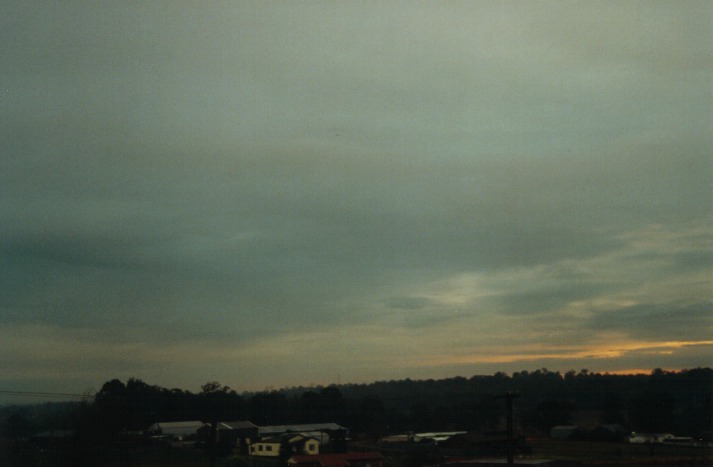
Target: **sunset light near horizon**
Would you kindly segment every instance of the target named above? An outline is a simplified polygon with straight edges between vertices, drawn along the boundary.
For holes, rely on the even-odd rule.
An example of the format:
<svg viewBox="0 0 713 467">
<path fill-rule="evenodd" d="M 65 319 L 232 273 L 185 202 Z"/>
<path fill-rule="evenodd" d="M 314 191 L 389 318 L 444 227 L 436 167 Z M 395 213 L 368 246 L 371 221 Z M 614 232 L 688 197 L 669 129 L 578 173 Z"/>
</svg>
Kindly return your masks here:
<svg viewBox="0 0 713 467">
<path fill-rule="evenodd" d="M 540 369 L 618 374 L 711 367 L 713 350 L 713 2 L 665 2 L 253 2 L 28 2 L 11 0 L 0 6 L 2 151 L 0 177 L 0 391 L 96 392 L 106 380 L 135 378 L 170 388 L 194 389 L 215 380 L 239 391 L 305 385 L 438 378 Z"/>
</svg>

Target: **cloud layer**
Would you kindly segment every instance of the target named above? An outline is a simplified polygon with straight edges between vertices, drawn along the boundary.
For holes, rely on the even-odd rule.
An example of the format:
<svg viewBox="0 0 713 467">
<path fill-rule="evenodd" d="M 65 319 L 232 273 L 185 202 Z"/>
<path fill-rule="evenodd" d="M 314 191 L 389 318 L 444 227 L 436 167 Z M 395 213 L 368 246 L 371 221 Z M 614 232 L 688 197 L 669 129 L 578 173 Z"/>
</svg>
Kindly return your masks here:
<svg viewBox="0 0 713 467">
<path fill-rule="evenodd" d="M 238 388 L 514 371 L 527 368 L 616 370 L 708 366 L 713 356 L 711 299 L 713 139 L 711 133 L 713 8 L 706 2 L 523 3 L 462 2 L 403 5 L 375 3 L 195 4 L 175 1 L 112 5 L 6 3 L 2 15 L 0 162 L 0 355 L 8 388 L 84 390 L 111 378 L 136 376 L 158 384 L 195 389 L 210 379 Z"/>
</svg>

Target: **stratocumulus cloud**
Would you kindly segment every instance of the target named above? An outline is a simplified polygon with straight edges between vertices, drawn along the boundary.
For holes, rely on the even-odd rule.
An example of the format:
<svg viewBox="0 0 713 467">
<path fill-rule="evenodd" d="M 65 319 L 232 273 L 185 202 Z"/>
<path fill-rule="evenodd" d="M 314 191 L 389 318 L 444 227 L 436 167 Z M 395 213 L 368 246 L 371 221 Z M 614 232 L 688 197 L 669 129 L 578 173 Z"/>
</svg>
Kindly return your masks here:
<svg viewBox="0 0 713 467">
<path fill-rule="evenodd" d="M 686 368 L 709 365 L 713 358 L 712 267 L 712 174 L 713 5 L 705 2 L 530 3 L 452 2 L 445 4 L 321 3 L 195 5 L 189 1 L 91 5 L 70 1 L 41 5 L 7 1 L 2 7 L 1 103 L 0 240 L 0 359 L 7 370 L 2 385 L 13 388 L 85 390 L 112 378 L 139 377 L 153 383 L 195 389 L 210 379 L 241 389 L 300 384 L 446 376 L 537 368 L 615 371 L 637 368 Z"/>
</svg>

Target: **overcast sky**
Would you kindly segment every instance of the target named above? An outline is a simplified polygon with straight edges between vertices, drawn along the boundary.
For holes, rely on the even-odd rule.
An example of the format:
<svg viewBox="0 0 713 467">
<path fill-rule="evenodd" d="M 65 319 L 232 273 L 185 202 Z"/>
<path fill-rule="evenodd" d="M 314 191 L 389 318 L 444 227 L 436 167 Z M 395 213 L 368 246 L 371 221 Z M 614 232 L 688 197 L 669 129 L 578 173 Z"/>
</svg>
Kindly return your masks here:
<svg viewBox="0 0 713 467">
<path fill-rule="evenodd" d="M 706 1 L 253 2 L 237 1 L 2 2 L 0 19 L 0 390 L 97 391 L 107 379 L 137 377 L 152 384 L 195 390 L 212 379 L 241 391 L 301 385 L 447 377 L 538 369 L 608 371 L 695 368 L 713 363 L 713 3 Z"/>
</svg>

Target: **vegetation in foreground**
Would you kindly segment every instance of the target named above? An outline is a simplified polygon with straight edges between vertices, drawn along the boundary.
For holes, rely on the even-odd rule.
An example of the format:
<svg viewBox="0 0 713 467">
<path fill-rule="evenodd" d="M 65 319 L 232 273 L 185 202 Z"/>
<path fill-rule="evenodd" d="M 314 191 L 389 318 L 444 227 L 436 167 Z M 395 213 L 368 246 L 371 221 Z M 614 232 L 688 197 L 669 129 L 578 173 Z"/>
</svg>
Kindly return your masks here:
<svg viewBox="0 0 713 467">
<path fill-rule="evenodd" d="M 108 381 L 91 401 L 0 407 L 0 465 L 119 465 L 148 465 L 152 455 L 165 465 L 205 465 L 205 452 L 118 445 L 121 433 L 139 431 L 158 421 L 193 420 L 250 420 L 259 425 L 332 422 L 348 427 L 353 438 L 373 443 L 382 436 L 395 433 L 437 431 L 482 431 L 503 429 L 505 405 L 495 397 L 512 390 L 521 396 L 515 401 L 515 426 L 532 439 L 533 455 L 546 458 L 573 459 L 591 463 L 664 462 L 710 462 L 710 453 L 704 450 L 683 452 L 680 447 L 655 447 L 653 454 L 648 447 L 622 444 L 548 440 L 546 436 L 553 426 L 572 424 L 591 426 L 602 423 L 620 425 L 629 431 L 672 433 L 681 436 L 700 437 L 713 428 L 713 370 L 708 367 L 676 372 L 655 370 L 649 375 L 614 375 L 572 371 L 562 374 L 544 369 L 528 372 L 419 381 L 406 380 L 310 388 L 292 388 L 276 391 L 241 394 L 216 382 L 205 384 L 199 393 L 159 387 L 137 379 Z M 42 449 L 28 443 L 32 436 L 47 430 L 63 430 L 74 434 L 67 446 Z M 57 452 L 50 464 L 42 460 L 52 450 Z"/>
<path fill-rule="evenodd" d="M 565 440 L 555 440 L 542 437 L 537 438 L 528 438 L 527 443 L 533 450 L 532 458 L 576 461 L 584 465 L 683 465 L 713 465 L 713 450 L 695 447 L 662 445 L 639 445 L 622 442 L 612 442 Z"/>
</svg>

